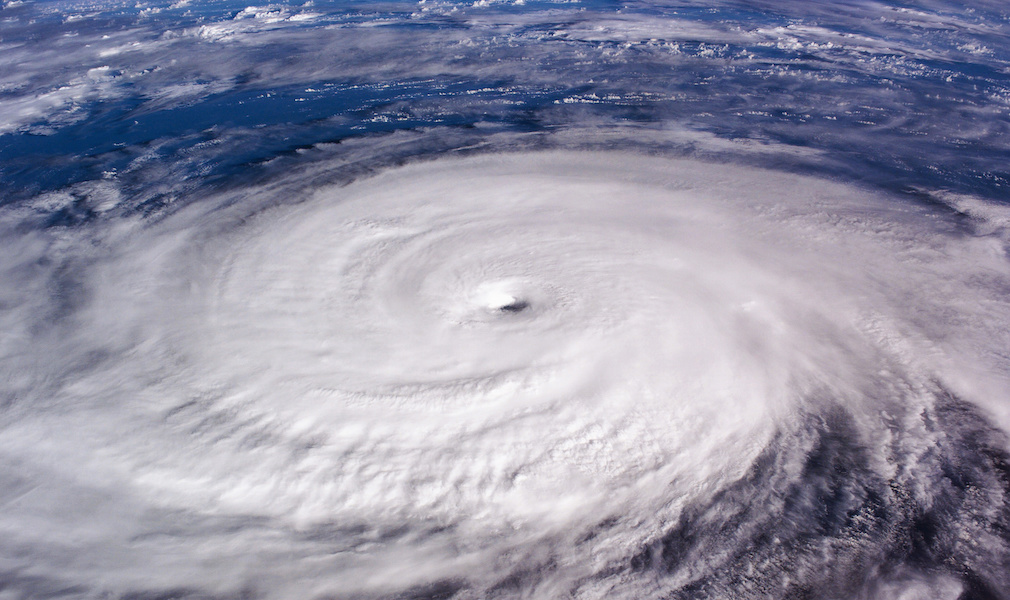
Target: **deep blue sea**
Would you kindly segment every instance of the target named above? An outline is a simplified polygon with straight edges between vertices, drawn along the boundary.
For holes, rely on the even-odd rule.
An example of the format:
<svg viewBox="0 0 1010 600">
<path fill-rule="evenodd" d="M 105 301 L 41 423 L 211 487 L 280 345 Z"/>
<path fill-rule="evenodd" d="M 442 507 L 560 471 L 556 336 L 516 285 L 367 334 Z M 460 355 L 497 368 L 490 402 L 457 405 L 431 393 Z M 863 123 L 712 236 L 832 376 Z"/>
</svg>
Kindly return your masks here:
<svg viewBox="0 0 1010 600">
<path fill-rule="evenodd" d="M 481 599 L 928 599 L 1010 599 L 1010 5 L 994 1 L 341 0 L 250 4 L 230 0 L 3 0 L 0 10 L 0 492 L 0 599 Z"/>
</svg>

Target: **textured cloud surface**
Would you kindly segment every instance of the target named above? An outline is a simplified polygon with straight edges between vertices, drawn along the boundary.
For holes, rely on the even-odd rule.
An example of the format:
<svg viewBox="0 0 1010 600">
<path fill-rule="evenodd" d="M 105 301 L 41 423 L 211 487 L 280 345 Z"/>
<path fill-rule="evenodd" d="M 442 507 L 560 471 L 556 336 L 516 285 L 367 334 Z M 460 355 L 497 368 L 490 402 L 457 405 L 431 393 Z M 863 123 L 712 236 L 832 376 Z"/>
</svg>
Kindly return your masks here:
<svg viewBox="0 0 1010 600">
<path fill-rule="evenodd" d="M 0 497 L 0 599 L 629 599 L 819 598 L 980 600 L 1010 598 L 1010 353 L 1010 210 L 1006 202 L 1010 44 L 1002 5 L 861 3 L 340 1 L 261 6 L 185 1 L 173 3 L 7 2 L 0 11 Z"/>
<path fill-rule="evenodd" d="M 227 596 L 250 592 L 265 597 L 407 595 L 628 597 L 820 590 L 888 597 L 888 586 L 923 585 L 956 598 L 966 571 L 984 587 L 1006 587 L 1004 435 L 968 402 L 1000 412 L 1006 382 L 1007 264 L 998 240 L 964 236 L 942 213 L 839 184 L 767 171 L 613 153 L 539 153 L 425 162 L 350 184 L 295 192 L 289 183 L 219 195 L 151 225 L 138 225 L 59 249 L 75 259 L 106 245 L 73 274 L 75 306 L 55 307 L 62 295 L 33 294 L 29 313 L 62 318 L 25 319 L 28 356 L 6 378 L 32 378 L 12 407 L 3 449 L 8 457 L 5 550 L 20 549 L 19 578 L 94 593 L 166 589 Z"/>
</svg>

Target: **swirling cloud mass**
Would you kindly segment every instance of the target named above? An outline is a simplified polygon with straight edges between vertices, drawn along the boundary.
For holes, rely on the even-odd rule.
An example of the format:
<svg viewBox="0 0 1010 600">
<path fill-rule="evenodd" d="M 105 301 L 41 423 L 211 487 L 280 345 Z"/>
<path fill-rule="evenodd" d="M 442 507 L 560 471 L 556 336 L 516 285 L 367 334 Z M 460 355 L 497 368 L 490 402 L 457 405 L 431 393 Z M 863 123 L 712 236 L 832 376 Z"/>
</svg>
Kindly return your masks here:
<svg viewBox="0 0 1010 600">
<path fill-rule="evenodd" d="M 1005 199 L 1010 51 L 1000 6 L 784 3 L 422 2 L 300 4 L 6 4 L 1 12 L 0 131 L 4 202 L 0 209 L 0 353 L 0 598 L 659 599 L 748 598 L 983 599 L 1010 597 L 1010 260 L 1010 210 Z"/>
</svg>

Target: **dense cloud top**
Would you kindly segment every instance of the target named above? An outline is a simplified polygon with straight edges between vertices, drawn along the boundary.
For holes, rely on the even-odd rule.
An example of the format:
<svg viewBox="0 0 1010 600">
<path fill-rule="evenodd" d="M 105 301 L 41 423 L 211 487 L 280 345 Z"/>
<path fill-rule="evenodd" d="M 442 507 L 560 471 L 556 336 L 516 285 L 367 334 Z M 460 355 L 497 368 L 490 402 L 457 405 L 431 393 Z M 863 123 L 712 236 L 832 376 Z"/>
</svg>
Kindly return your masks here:
<svg viewBox="0 0 1010 600">
<path fill-rule="evenodd" d="M 0 8 L 0 530 L 0 596 L 14 598 L 484 599 L 489 598 L 1005 598 L 1010 592 L 1009 444 L 1010 208 L 1007 204 L 1008 17 L 1000 3 L 481 1 L 242 3 L 15 2 Z"/>
</svg>

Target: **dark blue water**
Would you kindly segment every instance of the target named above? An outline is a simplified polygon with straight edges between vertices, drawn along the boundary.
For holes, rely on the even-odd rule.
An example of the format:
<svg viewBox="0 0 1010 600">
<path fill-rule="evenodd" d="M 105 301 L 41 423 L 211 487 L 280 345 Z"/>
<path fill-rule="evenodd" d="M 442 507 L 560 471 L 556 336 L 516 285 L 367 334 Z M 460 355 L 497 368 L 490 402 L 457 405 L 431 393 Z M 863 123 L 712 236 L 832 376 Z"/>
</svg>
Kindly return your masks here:
<svg viewBox="0 0 1010 600">
<path fill-rule="evenodd" d="M 782 4 L 616 2 L 495 4 L 482 8 L 454 2 L 346 2 L 270 5 L 258 18 L 239 3 L 144 5 L 148 12 L 115 3 L 75 4 L 40 2 L 3 8 L 5 128 L 0 141 L 0 171 L 7 203 L 115 173 L 124 186 L 139 175 L 138 156 L 157 156 L 151 169 L 173 164 L 174 178 L 227 182 L 246 177 L 251 167 L 311 146 L 402 131 L 427 132 L 458 138 L 459 148 L 485 142 L 487 130 L 528 134 L 520 144 L 598 145 L 593 132 L 614 128 L 621 143 L 649 148 L 673 128 L 728 142 L 718 153 L 747 161 L 757 148 L 780 156 L 758 159 L 776 166 L 824 172 L 898 190 L 943 189 L 1001 200 L 1006 190 L 1009 79 L 1005 13 L 995 6 L 936 5 L 926 8 L 884 3 Z M 698 152 L 690 141 L 672 142 L 682 154 Z M 181 86 L 190 88 L 175 99 L 162 95 Z M 579 135 L 556 142 L 558 131 Z"/>
</svg>

